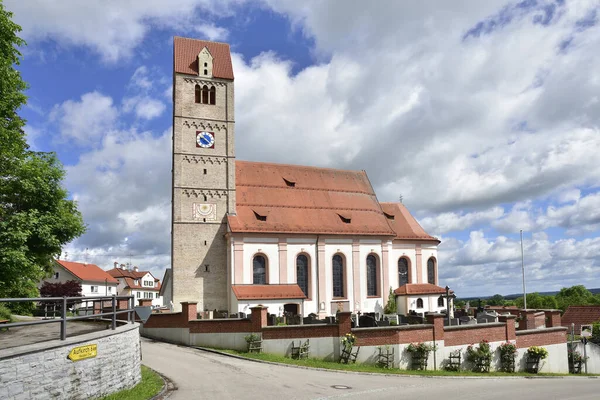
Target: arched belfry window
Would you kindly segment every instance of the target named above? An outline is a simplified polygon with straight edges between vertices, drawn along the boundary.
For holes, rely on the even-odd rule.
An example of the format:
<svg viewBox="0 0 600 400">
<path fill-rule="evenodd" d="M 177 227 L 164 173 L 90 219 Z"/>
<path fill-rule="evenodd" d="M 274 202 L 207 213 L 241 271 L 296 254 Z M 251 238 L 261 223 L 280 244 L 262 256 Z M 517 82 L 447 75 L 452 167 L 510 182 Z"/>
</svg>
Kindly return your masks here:
<svg viewBox="0 0 600 400">
<path fill-rule="evenodd" d="M 378 296 L 378 268 L 377 257 L 372 254 L 368 255 L 366 260 L 367 264 L 367 296 Z"/>
<path fill-rule="evenodd" d="M 423 302 L 422 298 L 418 298 L 416 303 L 416 307 L 419 308 L 423 308 Z"/>
<path fill-rule="evenodd" d="M 208 104 L 209 102 L 209 91 L 208 86 L 204 85 L 202 89 L 202 103 L 204 104 Z"/>
<path fill-rule="evenodd" d="M 262 255 L 256 255 L 253 259 L 253 284 L 267 284 L 267 267 L 266 258 Z"/>
<path fill-rule="evenodd" d="M 342 256 L 338 254 L 335 254 L 332 259 L 333 293 L 333 298 L 341 298 L 345 297 L 345 269 L 344 260 Z"/>
<path fill-rule="evenodd" d="M 209 91 L 209 104 L 214 105 L 216 104 L 216 90 L 214 86 L 212 86 Z"/>
<path fill-rule="evenodd" d="M 303 254 L 299 254 L 296 259 L 296 273 L 297 283 L 307 298 L 309 297 L 309 261 L 307 256 Z"/>
<path fill-rule="evenodd" d="M 196 84 L 195 87 L 195 103 L 201 103 L 201 90 L 200 85 Z"/>
<path fill-rule="evenodd" d="M 438 299 L 438 307 L 444 307 L 444 297 L 442 296 L 441 295 Z"/>
<path fill-rule="evenodd" d="M 427 266 L 427 271 L 428 283 L 436 285 L 435 263 L 435 259 L 432 257 L 428 259 Z"/>
<path fill-rule="evenodd" d="M 399 286 L 410 283 L 409 282 L 409 268 L 408 259 L 404 257 L 403 257 L 398 260 L 398 268 Z"/>
</svg>

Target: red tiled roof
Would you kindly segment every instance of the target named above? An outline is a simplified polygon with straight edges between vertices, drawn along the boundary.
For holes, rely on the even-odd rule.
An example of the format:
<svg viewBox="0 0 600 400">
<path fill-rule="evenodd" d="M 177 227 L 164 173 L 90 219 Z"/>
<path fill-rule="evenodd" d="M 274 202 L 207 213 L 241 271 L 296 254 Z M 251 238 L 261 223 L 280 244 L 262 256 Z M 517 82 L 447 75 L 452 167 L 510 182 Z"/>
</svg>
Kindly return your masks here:
<svg viewBox="0 0 600 400">
<path fill-rule="evenodd" d="M 285 299 L 304 299 L 306 297 L 300 288 L 297 284 L 282 284 L 270 285 L 232 285 L 233 292 L 238 300 Z"/>
<path fill-rule="evenodd" d="M 229 45 L 225 43 L 220 43 L 180 37 L 174 37 L 174 72 L 178 73 L 198 76 L 198 55 L 203 48 L 207 47 L 213 58 L 213 77 L 231 80 L 235 79 L 234 78 Z"/>
<path fill-rule="evenodd" d="M 395 235 L 382 211 L 365 171 L 352 171 L 291 165 L 241 161 L 236 161 L 236 215 L 229 216 L 228 220 L 231 232 L 268 232 L 291 233 L 382 235 L 389 236 Z"/>
<path fill-rule="evenodd" d="M 399 295 L 410 295 L 433 294 L 445 294 L 446 292 L 445 288 L 431 284 L 428 283 L 424 284 L 405 284 L 401 286 L 394 291 L 394 294 Z M 451 289 L 449 293 L 454 293 Z"/>
<path fill-rule="evenodd" d="M 136 289 L 152 291 L 160 291 L 161 286 L 160 282 L 155 282 L 155 286 L 153 287 L 143 286 L 139 284 L 135 284 L 135 280 L 136 279 L 127 277 L 125 278 L 124 279 L 126 284 L 125 288 L 126 287 L 133 289 Z"/>
<path fill-rule="evenodd" d="M 589 305 L 585 306 L 569 306 L 561 318 L 561 325 L 571 329 L 571 324 L 575 324 L 575 334 L 580 334 L 581 330 L 581 325 L 588 325 L 598 321 L 600 321 L 600 306 L 594 305 Z"/>
<path fill-rule="evenodd" d="M 123 277 L 127 277 L 136 279 L 140 279 L 141 278 L 149 272 L 147 271 L 141 271 L 127 270 L 118 268 L 114 268 L 106 271 L 107 273 L 116 278 Z"/>
<path fill-rule="evenodd" d="M 63 260 L 55 260 L 57 264 L 58 264 L 83 281 L 99 282 L 102 283 L 104 282 L 117 284 L 119 282 L 113 277 L 96 265 L 65 261 Z"/>
<path fill-rule="evenodd" d="M 388 220 L 396 234 L 396 239 L 427 240 L 431 240 L 439 242 L 438 238 L 433 237 L 426 233 L 423 229 L 402 203 L 380 203 L 384 213 L 394 218 Z"/>
</svg>

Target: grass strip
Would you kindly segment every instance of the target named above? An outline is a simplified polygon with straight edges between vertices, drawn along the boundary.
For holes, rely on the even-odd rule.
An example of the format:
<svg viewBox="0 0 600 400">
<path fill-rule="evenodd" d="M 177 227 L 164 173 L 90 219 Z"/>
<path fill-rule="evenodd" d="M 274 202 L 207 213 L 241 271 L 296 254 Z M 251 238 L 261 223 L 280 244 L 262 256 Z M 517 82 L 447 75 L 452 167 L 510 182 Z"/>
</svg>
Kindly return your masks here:
<svg viewBox="0 0 600 400">
<path fill-rule="evenodd" d="M 315 368 L 335 370 L 361 372 L 385 374 L 411 375 L 426 376 L 461 376 L 484 377 L 496 377 L 500 376 L 504 377 L 517 376 L 533 377 L 538 376 L 569 376 L 569 374 L 551 373 L 541 373 L 535 374 L 524 372 L 519 372 L 511 373 L 492 371 L 488 373 L 480 373 L 469 371 L 423 370 L 406 370 L 395 368 L 388 369 L 372 365 L 358 363 L 356 364 L 341 364 L 336 362 L 313 358 L 299 360 L 293 359 L 278 355 L 262 353 L 250 353 L 234 350 L 214 349 L 214 350 L 247 358 L 271 362 Z"/>
<path fill-rule="evenodd" d="M 152 398 L 158 394 L 162 390 L 164 383 L 163 379 L 155 372 L 149 368 L 142 365 L 141 368 L 142 379 L 137 385 L 130 389 L 123 390 L 100 398 L 97 400 L 147 400 Z"/>
</svg>

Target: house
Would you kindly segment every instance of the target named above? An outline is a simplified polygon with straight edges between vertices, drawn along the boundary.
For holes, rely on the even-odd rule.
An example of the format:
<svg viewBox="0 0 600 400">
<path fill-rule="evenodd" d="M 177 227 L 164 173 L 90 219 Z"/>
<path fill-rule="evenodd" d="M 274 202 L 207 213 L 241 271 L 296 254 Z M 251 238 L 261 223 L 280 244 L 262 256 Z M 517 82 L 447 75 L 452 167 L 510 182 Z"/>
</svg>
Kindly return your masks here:
<svg viewBox="0 0 600 400">
<path fill-rule="evenodd" d="M 43 280 L 42 282 L 55 283 L 63 283 L 73 280 L 81 283 L 82 291 L 82 296 L 109 296 L 117 293 L 117 289 L 118 281 L 99 267 L 93 264 L 74 262 L 62 260 L 55 260 L 52 266 L 53 270 L 52 276 Z"/>
<path fill-rule="evenodd" d="M 600 306 L 596 305 L 585 305 L 581 306 L 569 306 L 563 315 L 561 322 L 562 326 L 567 327 L 570 334 L 572 325 L 574 325 L 574 333 L 579 336 L 581 332 L 581 325 L 590 325 L 596 322 L 600 321 Z"/>
<path fill-rule="evenodd" d="M 390 288 L 397 290 L 406 285 L 427 285 L 428 293 L 419 293 L 431 310 L 446 309 L 445 299 L 439 296 L 446 290 L 439 286 L 437 250 L 440 241 L 425 232 L 403 204 L 379 202 L 366 172 L 262 162 L 238 161 L 235 157 L 234 76 L 228 44 L 176 37 L 174 41 L 172 181 L 172 246 L 171 287 L 175 311 L 179 310 L 183 301 L 198 301 L 198 311 L 218 310 L 238 313 L 260 304 L 267 306 L 272 314 L 287 312 L 306 315 L 313 313 L 323 317 L 339 310 L 383 313 Z M 413 301 L 402 300 L 403 310 L 422 312 L 417 298 Z M 311 129 L 319 121 L 307 121 L 307 129 Z M 412 288 L 405 287 L 406 295 L 411 294 Z"/>
<path fill-rule="evenodd" d="M 148 271 L 140 271 L 137 266 L 131 268 L 127 265 L 115 262 L 113 269 L 106 271 L 109 275 L 118 280 L 117 290 L 119 295 L 129 296 L 132 295 L 136 301 L 140 299 L 152 299 L 152 307 L 163 307 L 163 299 L 160 294 L 161 285 L 160 280 L 156 278 Z"/>
<path fill-rule="evenodd" d="M 401 286 L 394 291 L 396 298 L 397 313 L 407 315 L 411 313 L 424 314 L 428 312 L 447 313 L 446 293 L 445 289 L 429 283 L 413 284 L 409 283 Z M 452 298 L 450 299 L 451 317 L 452 317 L 453 302 Z M 449 290 L 450 296 L 453 292 Z"/>
</svg>

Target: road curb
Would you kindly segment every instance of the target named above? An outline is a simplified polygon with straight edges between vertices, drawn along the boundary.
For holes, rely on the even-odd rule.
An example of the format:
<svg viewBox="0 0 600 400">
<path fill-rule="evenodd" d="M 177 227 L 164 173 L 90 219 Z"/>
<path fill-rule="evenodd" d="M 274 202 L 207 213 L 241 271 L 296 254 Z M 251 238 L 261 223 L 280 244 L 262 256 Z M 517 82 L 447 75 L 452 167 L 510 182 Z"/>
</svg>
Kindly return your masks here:
<svg viewBox="0 0 600 400">
<path fill-rule="evenodd" d="M 149 369 L 160 377 L 163 381 L 163 387 L 161 391 L 156 395 L 148 400 L 162 400 L 167 399 L 171 395 L 173 391 L 177 390 L 177 388 L 172 380 L 167 377 L 159 372 L 153 369 L 146 365 L 143 365 Z"/>
<path fill-rule="evenodd" d="M 192 348 L 210 353 L 217 354 L 233 358 L 261 363 L 287 367 L 312 370 L 333 372 L 351 374 L 398 377 L 423 378 L 459 379 L 545 379 L 581 379 L 598 378 L 594 376 L 542 376 L 469 376 L 433 376 L 425 375 L 403 374 L 402 373 L 394 374 L 367 372 L 330 369 L 274 362 L 244 357 L 238 355 L 220 351 L 216 349 L 195 346 L 191 346 Z"/>
</svg>

